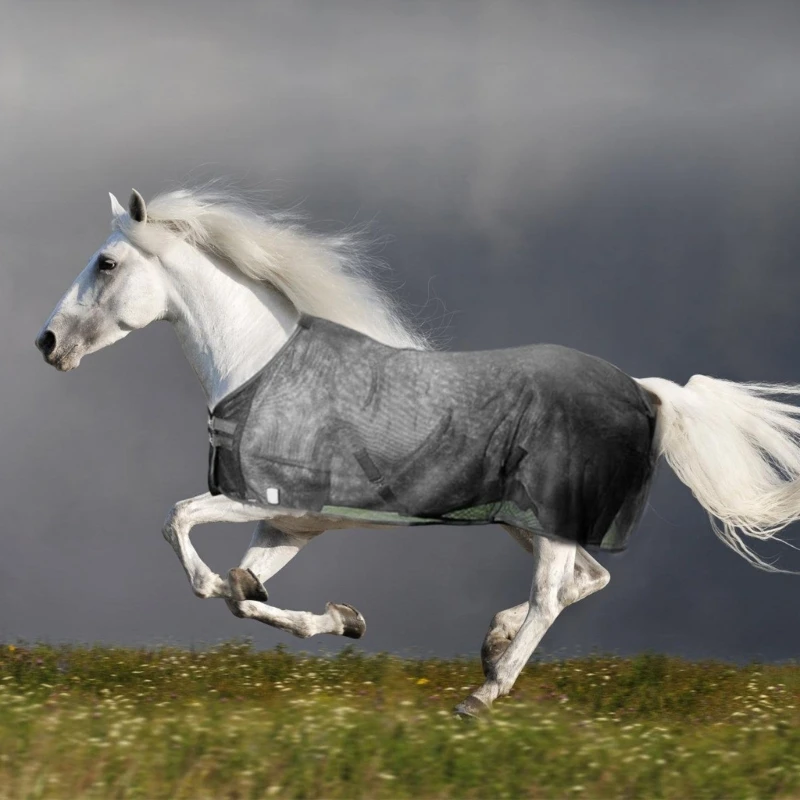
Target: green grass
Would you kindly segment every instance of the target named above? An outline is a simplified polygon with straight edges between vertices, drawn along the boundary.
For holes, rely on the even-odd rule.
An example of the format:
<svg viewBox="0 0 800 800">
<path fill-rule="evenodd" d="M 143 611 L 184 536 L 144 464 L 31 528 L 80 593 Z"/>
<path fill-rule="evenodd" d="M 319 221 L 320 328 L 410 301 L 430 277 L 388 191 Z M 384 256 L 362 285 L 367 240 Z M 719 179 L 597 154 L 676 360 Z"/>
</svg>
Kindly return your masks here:
<svg viewBox="0 0 800 800">
<path fill-rule="evenodd" d="M 471 724 L 451 718 L 451 709 L 481 678 L 479 665 L 473 661 L 409 660 L 348 650 L 330 658 L 295 655 L 281 649 L 259 653 L 245 644 L 230 644 L 204 651 L 0 645 L 0 798 L 462 798 L 618 797 L 725 798 L 800 797 L 800 667 L 695 663 L 654 655 L 628 659 L 601 657 L 529 665 L 511 697 L 498 702 L 490 719 Z"/>
</svg>

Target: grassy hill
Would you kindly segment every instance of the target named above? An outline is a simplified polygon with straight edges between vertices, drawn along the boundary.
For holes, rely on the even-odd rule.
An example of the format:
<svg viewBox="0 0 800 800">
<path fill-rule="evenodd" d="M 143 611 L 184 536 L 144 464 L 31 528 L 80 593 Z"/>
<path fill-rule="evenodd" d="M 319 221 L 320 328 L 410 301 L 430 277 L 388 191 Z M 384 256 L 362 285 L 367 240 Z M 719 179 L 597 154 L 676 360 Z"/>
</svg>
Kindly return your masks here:
<svg viewBox="0 0 800 800">
<path fill-rule="evenodd" d="M 236 642 L 204 651 L 0 645 L 0 798 L 478 798 L 612 797 L 731 798 L 800 797 L 800 668 L 794 665 L 737 667 L 713 662 L 693 663 L 650 654 L 633 659 L 601 657 L 528 665 L 511 697 L 498 702 L 490 718 L 471 724 L 452 718 L 451 709 L 481 678 L 479 664 L 469 661 L 405 660 L 385 655 L 368 656 L 351 649 L 329 658 L 294 655 L 280 648 L 262 653 Z"/>
</svg>

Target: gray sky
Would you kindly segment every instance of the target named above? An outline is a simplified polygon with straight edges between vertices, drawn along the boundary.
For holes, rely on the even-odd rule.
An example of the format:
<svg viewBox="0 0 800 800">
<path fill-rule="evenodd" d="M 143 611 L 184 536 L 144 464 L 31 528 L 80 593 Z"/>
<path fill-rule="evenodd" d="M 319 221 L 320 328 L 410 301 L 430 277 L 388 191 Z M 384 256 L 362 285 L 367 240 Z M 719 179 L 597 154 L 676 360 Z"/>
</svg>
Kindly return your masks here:
<svg viewBox="0 0 800 800">
<path fill-rule="evenodd" d="M 800 284 L 800 7 L 793 3 L 475 2 L 116 3 L 3 0 L 0 45 L 0 331 L 1 342 L 0 638 L 192 644 L 249 634 L 260 646 L 295 642 L 277 631 L 233 618 L 221 602 L 196 600 L 159 528 L 172 502 L 204 491 L 207 451 L 203 395 L 166 324 L 135 334 L 64 376 L 47 367 L 33 348 L 34 336 L 71 280 L 108 233 L 108 190 L 126 198 L 131 185 L 147 196 L 186 180 L 228 176 L 281 206 L 302 202 L 318 229 L 371 221 L 399 294 L 459 350 L 555 341 L 607 358 L 631 374 L 684 381 L 697 372 L 738 380 L 800 381 L 795 331 Z M 601 556 L 613 575 L 608 589 L 565 612 L 543 643 L 545 653 L 656 650 L 695 656 L 797 658 L 799 578 L 758 573 L 717 541 L 689 492 L 664 467 L 643 523 L 624 556 Z M 492 614 L 527 597 L 531 568 L 523 552 L 499 527 L 332 532 L 317 540 L 269 584 L 274 603 L 319 611 L 327 599 L 355 604 L 369 622 L 364 648 L 410 653 L 475 654 Z M 193 534 L 201 552 L 219 572 L 237 564 L 251 533 L 247 526 L 208 526 Z M 784 564 L 800 569 L 800 554 L 786 549 Z"/>
</svg>

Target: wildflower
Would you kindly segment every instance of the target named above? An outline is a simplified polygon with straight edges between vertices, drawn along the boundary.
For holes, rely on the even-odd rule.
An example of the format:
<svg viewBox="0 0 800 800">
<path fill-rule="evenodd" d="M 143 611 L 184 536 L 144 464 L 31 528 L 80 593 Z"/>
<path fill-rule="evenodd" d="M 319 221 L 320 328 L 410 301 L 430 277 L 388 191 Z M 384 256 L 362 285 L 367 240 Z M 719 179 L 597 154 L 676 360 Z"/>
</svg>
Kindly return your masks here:
<svg viewBox="0 0 800 800">
<path fill-rule="evenodd" d="M 429 683 L 429 679 L 423 677 L 423 678 L 418 679 L 416 682 L 417 685 L 424 685 L 428 683 Z"/>
</svg>

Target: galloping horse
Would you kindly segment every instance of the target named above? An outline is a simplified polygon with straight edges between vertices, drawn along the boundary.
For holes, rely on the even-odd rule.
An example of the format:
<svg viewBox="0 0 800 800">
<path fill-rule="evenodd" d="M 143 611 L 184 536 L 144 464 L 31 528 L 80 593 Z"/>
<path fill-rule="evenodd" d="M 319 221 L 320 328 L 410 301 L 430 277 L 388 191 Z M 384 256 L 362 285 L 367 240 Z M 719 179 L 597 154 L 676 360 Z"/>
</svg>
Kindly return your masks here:
<svg viewBox="0 0 800 800">
<path fill-rule="evenodd" d="M 756 566 L 778 572 L 751 551 L 744 538 L 769 539 L 800 516 L 800 409 L 781 399 L 800 394 L 800 386 L 740 384 L 695 375 L 684 388 L 663 379 L 635 380 L 604 361 L 567 348 L 546 345 L 473 353 L 437 352 L 404 321 L 390 298 L 378 289 L 348 238 L 315 235 L 283 216 L 261 214 L 225 193 L 182 190 L 159 195 L 148 206 L 135 190 L 126 211 L 112 195 L 112 233 L 60 301 L 35 342 L 48 363 L 63 371 L 76 368 L 84 357 L 157 320 L 169 320 L 204 389 L 210 414 L 209 493 L 176 503 L 162 528 L 199 598 L 223 597 L 235 616 L 257 620 L 304 638 L 322 633 L 360 638 L 366 628 L 363 616 L 348 604 L 329 603 L 322 615 L 270 606 L 265 583 L 315 537 L 328 529 L 436 524 L 501 524 L 533 558 L 533 580 L 528 601 L 495 614 L 481 650 L 486 682 L 457 706 L 456 713 L 474 717 L 510 691 L 525 663 L 561 609 L 605 587 L 610 576 L 585 548 L 623 549 L 640 516 L 658 457 L 662 454 L 710 515 L 716 535 Z M 223 579 L 202 561 L 190 541 L 191 528 L 204 522 L 258 522 L 243 562 Z"/>
</svg>

